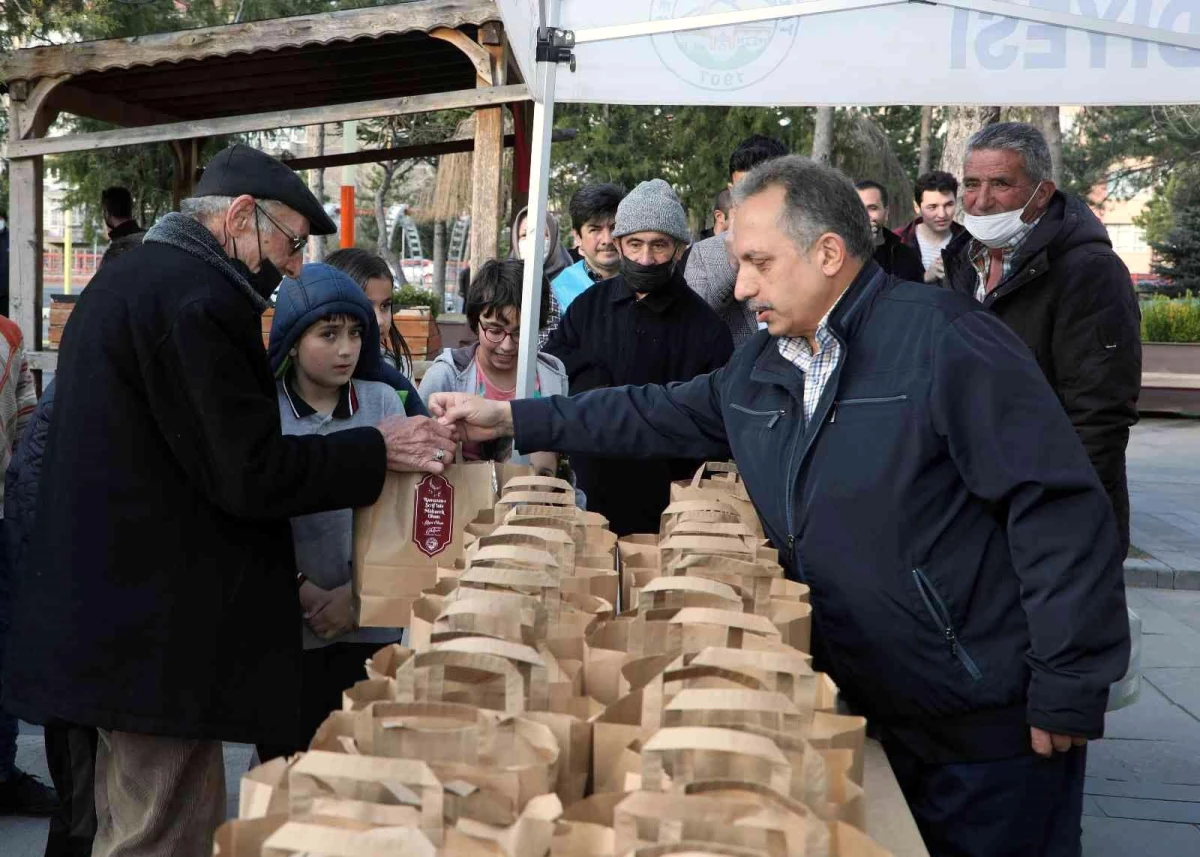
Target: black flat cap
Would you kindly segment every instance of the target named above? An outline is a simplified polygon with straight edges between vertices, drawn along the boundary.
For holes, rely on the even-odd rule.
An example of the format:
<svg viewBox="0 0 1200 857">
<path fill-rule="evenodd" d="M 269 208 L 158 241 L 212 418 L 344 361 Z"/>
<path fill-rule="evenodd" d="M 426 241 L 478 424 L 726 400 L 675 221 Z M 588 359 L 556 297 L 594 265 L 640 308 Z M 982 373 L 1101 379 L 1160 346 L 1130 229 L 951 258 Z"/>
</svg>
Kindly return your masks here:
<svg viewBox="0 0 1200 857">
<path fill-rule="evenodd" d="M 193 192 L 194 196 L 236 196 L 247 194 L 261 200 L 275 200 L 288 206 L 309 220 L 311 235 L 334 235 L 338 228 L 301 178 L 290 168 L 277 159 L 244 144 L 236 144 L 216 154 L 205 168 Z"/>
</svg>

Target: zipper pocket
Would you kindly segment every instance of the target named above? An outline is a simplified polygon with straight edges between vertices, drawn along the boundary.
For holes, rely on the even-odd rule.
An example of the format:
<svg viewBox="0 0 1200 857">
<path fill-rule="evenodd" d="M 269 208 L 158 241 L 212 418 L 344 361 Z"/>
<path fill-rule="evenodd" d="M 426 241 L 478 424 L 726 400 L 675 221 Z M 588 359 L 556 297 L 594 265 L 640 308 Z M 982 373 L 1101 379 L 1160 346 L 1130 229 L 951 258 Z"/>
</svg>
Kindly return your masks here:
<svg viewBox="0 0 1200 857">
<path fill-rule="evenodd" d="M 903 401 L 907 401 L 909 395 L 905 394 L 897 394 L 899 395 L 876 397 L 866 397 L 851 399 L 844 399 L 835 402 L 831 412 L 830 423 L 834 423 L 836 419 L 838 408 L 845 405 L 874 404 L 879 404 Z"/>
<path fill-rule="evenodd" d="M 768 429 L 773 428 L 786 413 L 786 410 L 768 410 L 764 411 L 756 410 L 744 407 L 735 403 L 731 403 L 731 408 L 747 415 L 758 417 L 769 417 L 767 424 Z"/>
<path fill-rule="evenodd" d="M 952 654 L 956 657 L 975 681 L 982 679 L 982 674 L 978 666 L 959 642 L 948 610 L 945 603 L 937 593 L 921 569 L 913 568 L 912 573 L 915 583 L 928 611 L 943 634 Z"/>
</svg>

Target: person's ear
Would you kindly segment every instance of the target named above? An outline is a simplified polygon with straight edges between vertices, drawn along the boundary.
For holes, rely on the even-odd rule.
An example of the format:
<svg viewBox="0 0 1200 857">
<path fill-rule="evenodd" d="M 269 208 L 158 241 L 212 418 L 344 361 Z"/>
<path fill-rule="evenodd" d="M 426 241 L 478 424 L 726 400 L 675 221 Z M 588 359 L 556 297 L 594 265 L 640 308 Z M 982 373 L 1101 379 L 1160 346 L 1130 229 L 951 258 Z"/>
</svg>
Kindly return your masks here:
<svg viewBox="0 0 1200 857">
<path fill-rule="evenodd" d="M 844 267 L 847 259 L 846 243 L 842 237 L 831 232 L 821 234 L 816 243 L 816 260 L 824 275 L 831 278 L 837 275 Z"/>
<path fill-rule="evenodd" d="M 232 231 L 240 232 L 245 230 L 250 226 L 255 210 L 255 198 L 247 193 L 235 198 L 231 204 L 226 217 L 226 223 Z"/>
</svg>

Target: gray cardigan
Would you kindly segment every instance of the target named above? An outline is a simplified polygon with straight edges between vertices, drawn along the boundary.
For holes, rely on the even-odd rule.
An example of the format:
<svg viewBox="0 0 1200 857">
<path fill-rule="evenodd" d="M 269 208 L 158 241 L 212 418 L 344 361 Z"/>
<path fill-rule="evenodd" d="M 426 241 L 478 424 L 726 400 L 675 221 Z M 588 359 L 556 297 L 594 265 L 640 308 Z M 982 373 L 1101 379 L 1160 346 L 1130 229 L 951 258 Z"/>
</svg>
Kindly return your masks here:
<svg viewBox="0 0 1200 857">
<path fill-rule="evenodd" d="M 277 386 L 282 427 L 284 435 L 325 435 L 348 429 L 375 426 L 388 416 L 404 415 L 404 408 L 395 390 L 383 382 L 352 380 L 334 416 L 315 413 L 280 380 Z M 294 517 L 291 521 L 297 569 L 315 585 L 323 589 L 332 589 L 351 581 L 353 562 L 353 509 L 342 509 Z M 302 623 L 305 649 L 321 648 L 335 642 L 377 643 L 381 646 L 400 640 L 401 630 L 392 628 L 362 628 L 332 640 L 326 640 L 317 636 L 306 623 Z"/>
</svg>

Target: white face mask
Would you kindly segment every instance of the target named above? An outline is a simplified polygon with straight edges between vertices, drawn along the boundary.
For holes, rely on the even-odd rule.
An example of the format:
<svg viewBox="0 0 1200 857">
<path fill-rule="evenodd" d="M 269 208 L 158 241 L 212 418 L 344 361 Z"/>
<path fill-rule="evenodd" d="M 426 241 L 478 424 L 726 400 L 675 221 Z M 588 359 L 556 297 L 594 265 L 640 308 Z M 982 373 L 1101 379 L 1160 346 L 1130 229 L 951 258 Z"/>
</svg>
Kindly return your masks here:
<svg viewBox="0 0 1200 857">
<path fill-rule="evenodd" d="M 968 213 L 964 215 L 964 225 L 973 237 L 991 249 L 1000 249 L 1006 247 L 1020 232 L 1024 224 L 1022 220 L 1026 209 L 1033 200 L 1041 186 L 1040 181 L 1033 193 L 1024 206 L 1016 210 L 989 215 L 972 215 Z"/>
<path fill-rule="evenodd" d="M 528 259 L 532 250 L 532 236 L 527 236 L 518 240 L 518 255 L 523 260 Z"/>
<path fill-rule="evenodd" d="M 6 222 L 4 218 L 0 218 L 0 231 L 4 231 L 6 228 Z"/>
</svg>

